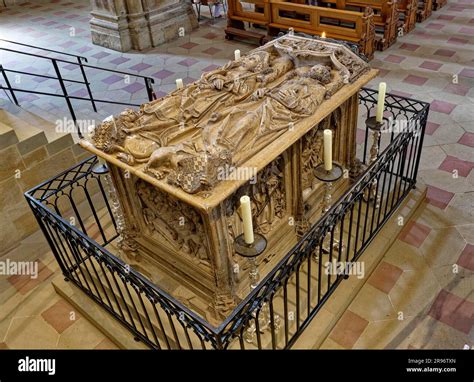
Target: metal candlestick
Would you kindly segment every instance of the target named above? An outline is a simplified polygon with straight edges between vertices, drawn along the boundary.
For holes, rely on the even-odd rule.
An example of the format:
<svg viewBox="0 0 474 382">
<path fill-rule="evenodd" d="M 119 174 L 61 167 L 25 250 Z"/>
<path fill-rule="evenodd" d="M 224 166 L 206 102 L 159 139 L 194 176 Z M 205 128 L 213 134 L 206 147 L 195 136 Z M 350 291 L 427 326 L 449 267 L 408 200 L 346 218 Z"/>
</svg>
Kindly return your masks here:
<svg viewBox="0 0 474 382">
<path fill-rule="evenodd" d="M 323 199 L 321 203 L 322 211 L 322 216 L 331 208 L 332 202 L 333 184 L 343 176 L 343 170 L 341 166 L 333 161 L 331 170 L 326 170 L 323 163 L 319 164 L 314 170 L 314 174 L 317 179 L 324 182 L 325 186 L 324 192 Z M 328 254 L 330 253 L 331 245 L 328 241 L 331 239 L 327 234 L 325 239 L 324 239 L 322 248 L 324 253 Z M 334 231 L 332 245 L 333 250 L 338 251 L 340 244 L 338 239 L 334 238 L 334 236 L 338 237 L 337 230 L 338 232 L 337 226 Z M 315 260 L 319 262 L 319 257 L 316 253 Z M 343 246 L 341 246 L 341 250 L 344 250 Z"/>
<path fill-rule="evenodd" d="M 266 248 L 267 244 L 266 238 L 262 235 L 255 233 L 254 236 L 254 242 L 251 244 L 247 244 L 244 239 L 244 235 L 242 234 L 237 237 L 234 242 L 234 248 L 237 254 L 241 256 L 246 258 L 250 266 L 249 271 L 250 290 L 255 289 L 258 285 L 259 278 L 259 274 L 256 259 L 259 255 L 263 253 Z"/>
<path fill-rule="evenodd" d="M 262 235 L 255 233 L 254 236 L 254 242 L 250 244 L 247 244 L 244 239 L 244 235 L 242 234 L 237 237 L 234 242 L 234 248 L 237 254 L 247 259 L 250 266 L 249 271 L 250 291 L 254 290 L 258 285 L 259 281 L 259 273 L 256 258 L 263 253 L 267 245 L 267 239 Z M 261 308 L 258 320 L 259 332 L 262 333 L 266 330 L 270 329 L 271 317 L 268 304 L 264 303 Z M 253 319 L 249 321 L 249 325 L 244 334 L 245 341 L 249 343 L 254 343 L 257 329 L 256 321 L 256 310 L 252 314 Z M 274 322 L 275 330 L 279 330 L 280 326 L 280 317 L 276 314 L 274 314 Z"/>
<path fill-rule="evenodd" d="M 381 132 L 385 124 L 388 119 L 384 118 L 382 122 L 378 122 L 375 115 L 366 119 L 366 127 L 372 131 L 372 136 L 373 140 L 372 145 L 369 152 L 370 154 L 369 165 L 376 161 L 379 155 L 379 151 Z M 375 208 L 379 208 L 380 204 L 380 196 L 377 192 L 377 179 L 373 179 L 371 188 L 370 192 L 369 190 L 364 194 L 364 198 L 367 202 L 371 201 L 375 202 Z"/>
<path fill-rule="evenodd" d="M 125 219 L 123 213 L 115 187 L 111 178 L 109 169 L 107 164 L 98 163 L 92 170 L 93 173 L 104 177 L 108 194 L 108 198 L 110 202 L 111 210 L 114 219 L 116 224 L 116 229 L 119 236 L 118 245 L 120 247 L 126 236 L 126 226 Z"/>
</svg>

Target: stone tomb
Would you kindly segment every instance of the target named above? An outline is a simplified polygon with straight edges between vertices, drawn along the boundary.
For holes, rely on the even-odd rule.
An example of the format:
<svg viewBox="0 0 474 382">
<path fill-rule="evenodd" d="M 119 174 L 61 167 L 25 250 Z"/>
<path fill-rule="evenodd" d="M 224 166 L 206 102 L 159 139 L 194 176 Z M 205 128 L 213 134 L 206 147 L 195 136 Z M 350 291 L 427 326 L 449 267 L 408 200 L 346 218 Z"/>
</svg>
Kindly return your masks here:
<svg viewBox="0 0 474 382">
<path fill-rule="evenodd" d="M 320 215 L 323 186 L 313 175 L 313 170 L 322 160 L 322 131 L 326 128 L 333 129 L 333 157 L 347 170 L 355 163 L 358 90 L 378 73 L 343 45 L 292 36 L 283 36 L 220 68 L 202 75 L 201 79 L 158 100 L 142 105 L 139 111 L 127 110 L 102 122 L 81 146 L 107 160 L 116 187 L 126 224 L 121 243 L 121 257 L 159 286 L 215 324 L 219 323 L 249 291 L 247 262 L 234 252 L 233 241 L 242 231 L 239 203 L 240 196 L 249 195 L 251 199 L 254 229 L 268 238 L 268 247 L 259 260 L 259 269 L 263 278 L 291 248 L 300 236 Z M 341 179 L 336 187 L 336 198 L 347 187 L 348 179 Z"/>
</svg>

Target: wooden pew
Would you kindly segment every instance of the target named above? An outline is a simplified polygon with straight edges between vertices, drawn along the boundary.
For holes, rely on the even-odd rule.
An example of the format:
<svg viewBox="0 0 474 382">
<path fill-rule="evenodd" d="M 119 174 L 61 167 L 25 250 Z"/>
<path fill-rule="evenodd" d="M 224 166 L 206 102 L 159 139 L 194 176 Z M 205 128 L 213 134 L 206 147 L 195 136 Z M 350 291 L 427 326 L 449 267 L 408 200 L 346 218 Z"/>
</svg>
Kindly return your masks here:
<svg viewBox="0 0 474 382">
<path fill-rule="evenodd" d="M 432 15 L 432 0 L 418 0 L 417 23 L 418 22 L 422 22 Z"/>
<path fill-rule="evenodd" d="M 416 25 L 417 14 L 418 6 L 418 0 L 398 0 L 398 10 L 400 15 L 400 19 L 399 28 L 402 27 L 404 34 L 408 33 L 414 29 Z"/>
<path fill-rule="evenodd" d="M 242 7 L 240 0 L 228 0 L 228 26 L 225 31 L 226 38 L 243 37 L 254 39 L 261 43 L 265 37 L 254 31 L 246 30 L 244 22 L 265 27 L 269 36 L 276 36 L 281 30 L 285 31 L 291 28 L 296 32 L 302 32 L 307 34 L 321 36 L 324 32 L 328 38 L 352 42 L 359 45 L 360 51 L 369 59 L 373 58 L 374 50 L 375 29 L 372 10 L 368 8 L 362 12 L 349 11 L 294 3 L 281 0 L 245 0 L 246 3 L 250 3 L 254 5 L 252 9 Z"/>
<path fill-rule="evenodd" d="M 376 48 L 379 50 L 384 50 L 396 42 L 398 31 L 398 26 L 399 18 L 396 0 L 318 0 L 317 4 L 320 6 L 327 6 L 329 5 L 338 9 L 353 11 L 362 11 L 368 7 L 372 8 L 374 12 L 374 21 L 376 29 L 376 33 L 380 31 L 383 36 L 382 38 L 376 37 Z"/>
<path fill-rule="evenodd" d="M 433 2 L 432 7 L 434 11 L 436 11 L 443 7 L 447 4 L 447 0 L 433 0 Z"/>
</svg>

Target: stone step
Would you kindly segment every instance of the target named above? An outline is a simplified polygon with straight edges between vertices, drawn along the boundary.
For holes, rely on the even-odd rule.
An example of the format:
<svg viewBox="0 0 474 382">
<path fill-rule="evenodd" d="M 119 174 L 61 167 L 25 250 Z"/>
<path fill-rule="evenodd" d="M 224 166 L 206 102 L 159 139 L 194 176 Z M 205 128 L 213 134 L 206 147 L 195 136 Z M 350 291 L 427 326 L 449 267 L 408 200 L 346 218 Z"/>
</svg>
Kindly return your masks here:
<svg viewBox="0 0 474 382">
<path fill-rule="evenodd" d="M 37 114 L 33 113 L 15 105 L 12 104 L 8 106 L 8 112 L 16 117 L 29 124 L 38 128 L 43 131 L 47 140 L 46 148 L 51 156 L 75 144 L 72 135 L 68 132 L 58 132 L 55 123 L 49 121 Z"/>
<path fill-rule="evenodd" d="M 5 109 L 0 109 L 0 123 L 2 123 L 14 130 L 18 140 L 17 146 L 19 151 L 23 155 L 49 143 L 43 130 L 40 129 L 17 117 Z"/>
<path fill-rule="evenodd" d="M 4 149 L 19 142 L 14 130 L 9 126 L 5 124 L 0 122 L 0 150 Z"/>
</svg>

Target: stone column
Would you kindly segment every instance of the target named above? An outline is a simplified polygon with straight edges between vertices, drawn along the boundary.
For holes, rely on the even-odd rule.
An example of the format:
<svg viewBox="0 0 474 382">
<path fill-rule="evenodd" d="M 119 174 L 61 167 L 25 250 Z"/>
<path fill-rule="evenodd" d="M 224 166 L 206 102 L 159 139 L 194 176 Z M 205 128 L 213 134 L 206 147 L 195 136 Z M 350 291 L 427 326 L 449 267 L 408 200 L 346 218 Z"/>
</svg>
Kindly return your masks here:
<svg viewBox="0 0 474 382">
<path fill-rule="evenodd" d="M 142 50 L 159 45 L 177 38 L 184 33 L 188 33 L 199 25 L 190 1 L 184 0 L 91 0 L 92 6 L 90 26 L 91 26 L 92 43 L 123 52 L 130 50 Z"/>
</svg>

